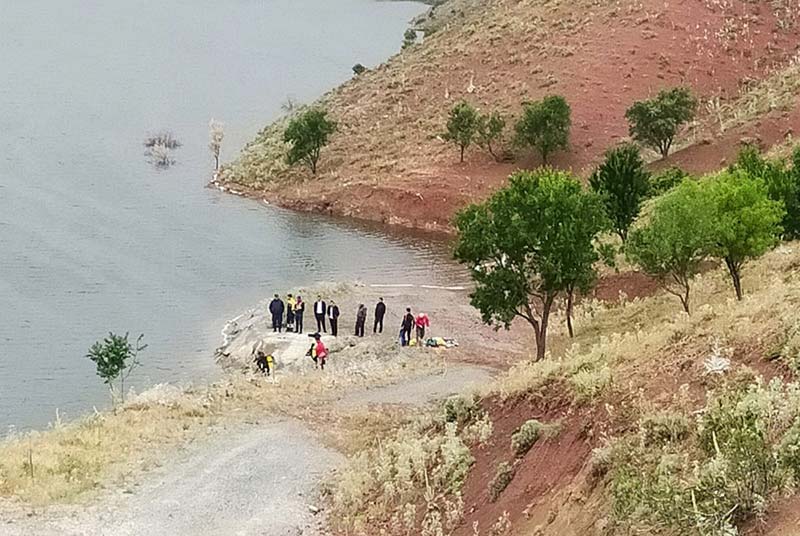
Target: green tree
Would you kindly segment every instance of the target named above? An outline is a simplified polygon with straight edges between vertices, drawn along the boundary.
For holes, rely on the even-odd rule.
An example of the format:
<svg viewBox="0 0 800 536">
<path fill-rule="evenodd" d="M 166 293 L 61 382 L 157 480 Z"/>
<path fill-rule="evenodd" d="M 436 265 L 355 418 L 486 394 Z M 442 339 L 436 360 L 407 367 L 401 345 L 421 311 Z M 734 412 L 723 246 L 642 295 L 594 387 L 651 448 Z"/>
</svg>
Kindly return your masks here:
<svg viewBox="0 0 800 536">
<path fill-rule="evenodd" d="M 460 101 L 451 109 L 446 126 L 446 131 L 442 136 L 446 141 L 450 141 L 457 145 L 460 149 L 460 162 L 464 162 L 464 154 L 466 149 L 471 145 L 477 134 L 480 121 L 479 115 L 476 109 L 471 105 L 465 101 Z"/>
<path fill-rule="evenodd" d="M 402 48 L 404 49 L 408 48 L 412 46 L 416 43 L 418 38 L 417 33 L 414 29 L 408 28 L 404 33 L 404 38 Z"/>
<path fill-rule="evenodd" d="M 500 161 L 500 157 L 496 146 L 502 138 L 506 123 L 505 119 L 501 116 L 499 112 L 493 112 L 489 114 L 482 114 L 479 118 L 477 132 L 478 142 L 481 147 L 485 148 L 496 161 Z"/>
<path fill-rule="evenodd" d="M 95 342 L 90 348 L 87 357 L 95 363 L 97 375 L 108 385 L 113 403 L 116 398 L 116 389 L 115 382 L 119 382 L 119 396 L 124 403 L 125 391 L 125 381 L 140 364 L 138 360 L 138 354 L 148 347 L 142 343 L 144 335 L 139 335 L 135 342 L 130 341 L 128 332 L 123 337 L 110 332 L 104 340 Z"/>
<path fill-rule="evenodd" d="M 563 97 L 555 95 L 546 97 L 540 101 L 523 103 L 523 114 L 515 126 L 516 135 L 515 142 L 519 147 L 532 147 L 539 151 L 544 163 L 547 164 L 549 155 L 556 150 L 568 148 L 571 119 L 571 110 L 569 105 Z"/>
<path fill-rule="evenodd" d="M 731 170 L 742 170 L 750 176 L 761 180 L 765 183 L 770 199 L 784 203 L 785 214 L 782 225 L 786 239 L 800 239 L 800 147 L 796 148 L 793 154 L 793 166 L 789 168 L 785 162 L 778 159 L 770 160 L 763 157 L 757 148 L 748 145 L 742 148 L 735 164 L 731 166 Z"/>
<path fill-rule="evenodd" d="M 711 225 L 708 208 L 699 185 L 691 181 L 685 181 L 656 201 L 647 223 L 631 230 L 625 248 L 628 259 L 639 266 L 648 274 L 659 279 L 667 291 L 679 298 L 686 313 L 690 314 L 690 291 L 691 281 L 699 270 L 701 263 L 708 255 L 711 242 Z"/>
<path fill-rule="evenodd" d="M 589 182 L 592 189 L 601 196 L 614 230 L 625 243 L 629 228 L 639 213 L 642 204 L 650 190 L 649 180 L 650 176 L 640 155 L 639 149 L 634 144 L 624 144 L 606 152 L 604 161 L 590 177 Z"/>
<path fill-rule="evenodd" d="M 649 197 L 655 197 L 661 195 L 672 189 L 683 181 L 691 176 L 683 170 L 677 167 L 670 167 L 654 174 L 650 178 L 650 188 Z"/>
<path fill-rule="evenodd" d="M 533 172 L 519 172 L 511 176 L 509 185 L 496 193 L 484 203 L 471 205 L 458 214 L 455 221 L 458 232 L 455 258 L 469 267 L 477 288 L 471 295 L 471 304 L 481 312 L 484 323 L 507 328 L 516 317 L 523 318 L 534 329 L 538 360 L 545 356 L 548 324 L 553 305 L 558 296 L 587 283 L 595 278 L 594 265 L 598 258 L 592 243 L 599 231 L 607 226 L 602 204 L 596 195 L 587 191 L 569 174 L 544 168 Z"/>
<path fill-rule="evenodd" d="M 629 122 L 629 131 L 633 139 L 647 146 L 658 150 L 663 157 L 667 157 L 676 135 L 680 127 L 694 118 L 697 106 L 697 100 L 692 94 L 689 88 L 679 87 L 660 91 L 655 98 L 636 102 L 626 111 L 626 117 Z"/>
<path fill-rule="evenodd" d="M 284 133 L 284 142 L 291 144 L 287 156 L 287 162 L 291 165 L 302 163 L 308 166 L 312 173 L 316 175 L 321 150 L 328 142 L 331 135 L 336 131 L 337 125 L 333 120 L 328 119 L 326 110 L 310 109 L 291 119 Z"/>
<path fill-rule="evenodd" d="M 742 300 L 741 269 L 746 261 L 759 257 L 777 244 L 782 230 L 781 225 L 785 212 L 780 201 L 774 201 L 769 198 L 766 186 L 762 181 L 751 177 L 742 171 L 728 171 L 702 182 L 708 209 L 711 213 L 712 242 L 711 254 L 724 260 L 732 280 L 737 299 Z"/>
</svg>

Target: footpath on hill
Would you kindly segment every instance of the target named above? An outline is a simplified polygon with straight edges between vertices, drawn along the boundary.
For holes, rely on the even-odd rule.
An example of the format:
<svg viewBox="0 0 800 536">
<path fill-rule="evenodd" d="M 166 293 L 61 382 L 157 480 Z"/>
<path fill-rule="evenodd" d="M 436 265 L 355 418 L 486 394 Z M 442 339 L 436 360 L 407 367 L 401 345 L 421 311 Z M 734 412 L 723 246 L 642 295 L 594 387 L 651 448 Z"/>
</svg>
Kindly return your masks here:
<svg viewBox="0 0 800 536">
<path fill-rule="evenodd" d="M 266 413 L 260 421 L 217 430 L 214 440 L 189 445 L 175 459 L 165 460 L 161 467 L 144 476 L 137 485 L 117 491 L 88 506 L 57 506 L 43 512 L 23 513 L 0 524 L 0 533 L 4 536 L 257 536 L 306 536 L 323 534 L 324 513 L 319 505 L 315 491 L 319 481 L 343 460 L 343 455 L 325 446 L 317 434 L 301 421 Z M 423 404 L 437 398 L 464 391 L 489 381 L 492 371 L 478 366 L 458 365 L 440 375 L 424 375 L 381 388 L 357 391 L 344 396 L 336 403 L 342 408 L 360 408 L 381 402 Z"/>
</svg>

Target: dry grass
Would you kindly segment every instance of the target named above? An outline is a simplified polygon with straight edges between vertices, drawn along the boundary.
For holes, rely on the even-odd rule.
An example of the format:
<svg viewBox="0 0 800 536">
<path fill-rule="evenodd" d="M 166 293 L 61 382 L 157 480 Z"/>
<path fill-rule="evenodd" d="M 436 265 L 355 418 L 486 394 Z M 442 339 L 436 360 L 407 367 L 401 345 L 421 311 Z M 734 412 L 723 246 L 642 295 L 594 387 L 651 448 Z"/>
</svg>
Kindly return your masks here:
<svg viewBox="0 0 800 536">
<path fill-rule="evenodd" d="M 337 361 L 334 353 L 329 369 L 323 374 L 316 371 L 281 374 L 275 383 L 263 378 L 236 374 L 206 388 L 182 390 L 172 386 L 160 386 L 135 398 L 115 412 L 99 413 L 66 425 L 53 425 L 50 430 L 16 435 L 0 442 L 0 497 L 15 499 L 33 505 L 74 501 L 86 492 L 122 482 L 134 473 L 160 463 L 170 448 L 212 432 L 215 424 L 243 419 L 264 413 L 264 408 L 297 415 L 307 414 L 308 400 L 321 402 L 335 399 L 338 393 L 349 388 L 390 383 L 402 377 L 439 366 L 426 361 L 402 358 L 389 361 L 372 358 Z M 352 442 L 356 435 L 352 431 L 365 424 L 364 419 L 354 415 L 345 425 Z M 381 427 L 388 421 L 380 419 Z"/>
</svg>

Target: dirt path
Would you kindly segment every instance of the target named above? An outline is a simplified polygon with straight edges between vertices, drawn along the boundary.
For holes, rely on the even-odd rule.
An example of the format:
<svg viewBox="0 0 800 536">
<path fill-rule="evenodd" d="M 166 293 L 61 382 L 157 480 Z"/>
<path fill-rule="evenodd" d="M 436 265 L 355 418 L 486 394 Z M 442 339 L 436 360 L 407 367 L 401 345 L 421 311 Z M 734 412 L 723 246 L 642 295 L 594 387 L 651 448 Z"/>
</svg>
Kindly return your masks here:
<svg viewBox="0 0 800 536">
<path fill-rule="evenodd" d="M 339 464 L 343 456 L 323 445 L 301 421 L 281 418 L 269 418 L 262 422 L 217 431 L 213 440 L 190 445 L 173 460 L 143 477 L 141 483 L 84 507 L 59 507 L 31 516 L 19 512 L 9 517 L 15 521 L 0 520 L 0 536 L 310 536 L 320 534 L 322 515 L 315 514 L 316 502 L 315 489 L 321 477 Z M 480 367 L 454 366 L 442 375 L 417 377 L 379 389 L 366 390 L 343 397 L 339 403 L 343 409 L 379 404 L 411 403 L 420 404 L 474 387 L 490 378 L 490 372 Z"/>
</svg>

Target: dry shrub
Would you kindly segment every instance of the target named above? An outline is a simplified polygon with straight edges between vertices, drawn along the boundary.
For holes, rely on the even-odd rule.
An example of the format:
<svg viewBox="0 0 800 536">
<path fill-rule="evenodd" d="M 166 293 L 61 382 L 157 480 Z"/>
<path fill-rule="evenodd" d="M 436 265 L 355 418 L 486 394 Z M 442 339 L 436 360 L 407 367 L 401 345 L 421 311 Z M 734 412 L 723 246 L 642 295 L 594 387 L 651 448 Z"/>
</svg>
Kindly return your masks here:
<svg viewBox="0 0 800 536">
<path fill-rule="evenodd" d="M 498 465 L 494 478 L 489 482 L 488 489 L 490 501 L 494 502 L 499 498 L 500 494 L 504 491 L 514 478 L 514 469 L 512 465 L 507 462 L 503 462 Z"/>
</svg>

